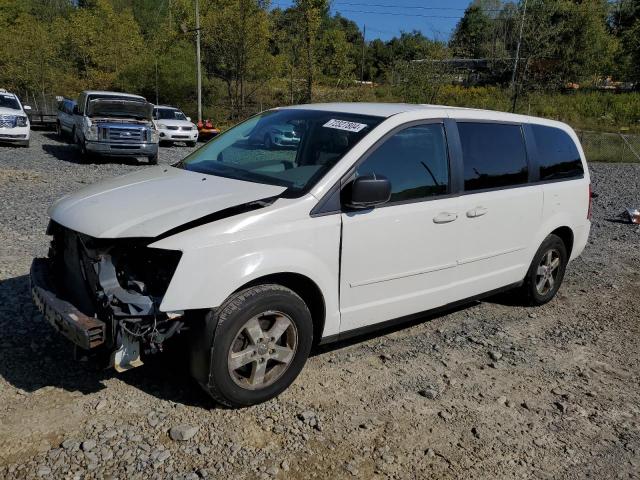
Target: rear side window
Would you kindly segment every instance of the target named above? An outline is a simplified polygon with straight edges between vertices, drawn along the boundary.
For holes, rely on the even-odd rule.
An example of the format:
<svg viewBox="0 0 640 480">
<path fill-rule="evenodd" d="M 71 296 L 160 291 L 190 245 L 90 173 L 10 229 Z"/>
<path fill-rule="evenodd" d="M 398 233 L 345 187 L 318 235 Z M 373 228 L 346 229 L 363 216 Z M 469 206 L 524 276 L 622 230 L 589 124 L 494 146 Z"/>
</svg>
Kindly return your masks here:
<svg viewBox="0 0 640 480">
<path fill-rule="evenodd" d="M 526 151 L 521 126 L 517 125 L 489 123 L 459 122 L 458 127 L 463 152 L 464 174 L 464 191 L 469 191 L 523 184 L 528 182 L 528 172 Z"/>
<path fill-rule="evenodd" d="M 386 140 L 356 169 L 356 176 L 370 175 L 374 174 L 386 177 L 391 183 L 391 202 L 414 200 L 448 193 L 449 169 L 445 136 L 442 124 L 426 124 L 410 127 L 396 133 Z"/>
<path fill-rule="evenodd" d="M 531 125 L 534 135 L 538 152 L 538 159 L 540 167 L 540 180 L 549 180 L 582 177 L 584 173 L 583 167 L 580 155 L 574 142 L 568 134 L 562 130 L 557 128 L 539 125 Z"/>
</svg>

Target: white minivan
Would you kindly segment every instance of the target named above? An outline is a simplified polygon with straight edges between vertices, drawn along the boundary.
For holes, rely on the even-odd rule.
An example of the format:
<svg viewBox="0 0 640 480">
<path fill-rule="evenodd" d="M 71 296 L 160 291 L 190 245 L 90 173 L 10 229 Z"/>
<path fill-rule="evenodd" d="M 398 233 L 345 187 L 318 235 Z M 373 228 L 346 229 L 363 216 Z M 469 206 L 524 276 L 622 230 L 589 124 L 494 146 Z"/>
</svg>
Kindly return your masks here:
<svg viewBox="0 0 640 480">
<path fill-rule="evenodd" d="M 48 259 L 35 259 L 31 271 L 33 297 L 48 322 L 85 350 L 109 353 L 111 364 L 119 371 L 140 365 L 144 356 L 162 350 L 165 341 L 176 334 L 188 339 L 192 375 L 213 398 L 231 407 L 245 406 L 268 400 L 286 389 L 300 372 L 313 345 L 333 341 L 516 287 L 528 304 L 541 305 L 552 299 L 560 287 L 568 262 L 582 253 L 590 230 L 590 179 L 582 149 L 573 130 L 563 123 L 507 113 L 423 105 L 354 103 L 305 105 L 268 110 L 232 128 L 172 166 L 158 166 L 102 182 L 61 198 L 49 209 L 52 244 Z M 250 140 L 253 134 L 272 125 L 290 125 L 300 140 L 292 149 Z"/>
</svg>

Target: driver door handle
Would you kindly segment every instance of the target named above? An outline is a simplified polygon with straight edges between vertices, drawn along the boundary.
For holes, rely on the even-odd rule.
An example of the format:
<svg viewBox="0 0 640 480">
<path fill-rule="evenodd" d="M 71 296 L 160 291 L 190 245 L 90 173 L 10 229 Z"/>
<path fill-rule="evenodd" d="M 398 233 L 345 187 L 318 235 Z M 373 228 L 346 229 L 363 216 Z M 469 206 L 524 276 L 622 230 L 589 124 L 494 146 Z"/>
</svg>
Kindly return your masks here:
<svg viewBox="0 0 640 480">
<path fill-rule="evenodd" d="M 485 215 L 488 211 L 488 209 L 484 207 L 480 206 L 470 210 L 466 213 L 467 217 L 472 218 L 480 217 L 481 216 Z"/>
<path fill-rule="evenodd" d="M 458 214 L 454 212 L 441 212 L 433 218 L 434 223 L 439 224 L 447 223 L 455 221 L 458 217 Z"/>
</svg>

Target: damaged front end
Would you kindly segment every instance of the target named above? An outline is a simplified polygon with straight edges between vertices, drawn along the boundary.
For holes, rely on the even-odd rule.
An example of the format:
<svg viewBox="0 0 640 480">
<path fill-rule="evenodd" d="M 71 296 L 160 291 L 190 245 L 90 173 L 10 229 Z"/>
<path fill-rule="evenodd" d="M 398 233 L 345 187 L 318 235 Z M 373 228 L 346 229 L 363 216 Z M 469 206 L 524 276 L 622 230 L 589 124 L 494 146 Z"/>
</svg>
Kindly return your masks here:
<svg viewBox="0 0 640 480">
<path fill-rule="evenodd" d="M 179 332 L 184 326 L 183 315 L 179 312 L 169 313 L 161 312 L 159 308 L 181 256 L 181 252 L 149 248 L 152 239 L 98 239 L 71 230 L 52 221 L 47 232 L 53 237 L 48 259 L 36 259 L 32 267 L 32 291 L 36 304 L 54 327 L 77 345 L 85 349 L 102 349 L 111 353 L 111 364 L 120 372 L 142 364 L 141 355 L 161 351 L 166 340 Z"/>
</svg>

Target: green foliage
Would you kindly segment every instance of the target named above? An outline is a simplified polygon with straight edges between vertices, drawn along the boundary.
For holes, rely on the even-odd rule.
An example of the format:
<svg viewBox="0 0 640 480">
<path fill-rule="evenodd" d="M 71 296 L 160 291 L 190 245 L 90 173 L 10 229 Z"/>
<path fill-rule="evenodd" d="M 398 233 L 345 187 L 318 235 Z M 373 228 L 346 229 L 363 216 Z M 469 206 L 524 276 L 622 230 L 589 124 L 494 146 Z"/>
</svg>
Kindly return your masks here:
<svg viewBox="0 0 640 480">
<path fill-rule="evenodd" d="M 436 103 L 503 110 L 511 110 L 514 91 L 520 95 L 516 111 L 564 120 L 582 128 L 640 128 L 639 94 L 614 94 L 592 91 L 606 79 L 640 81 L 640 0 L 613 2 L 605 0 L 528 0 L 524 18 L 524 0 L 506 3 L 501 0 L 472 0 L 448 44 L 432 40 L 418 31 L 404 32 L 388 41 L 377 39 L 368 42 L 356 23 L 338 14 L 330 15 L 329 0 L 295 0 L 290 8 L 271 8 L 270 0 L 200 0 L 204 115 L 225 124 L 265 108 L 309 101 L 397 101 Z M 193 117 L 196 101 L 195 20 L 193 0 L 0 0 L 0 86 L 30 97 L 48 94 L 75 96 L 84 88 L 105 88 L 139 93 L 154 101 L 182 106 Z M 523 33 L 514 90 L 510 84 L 521 25 Z M 477 69 L 460 66 L 459 57 L 488 59 Z M 562 93 L 567 83 L 579 83 L 582 88 L 575 94 Z M 376 85 L 359 85 L 360 76 Z"/>
</svg>

